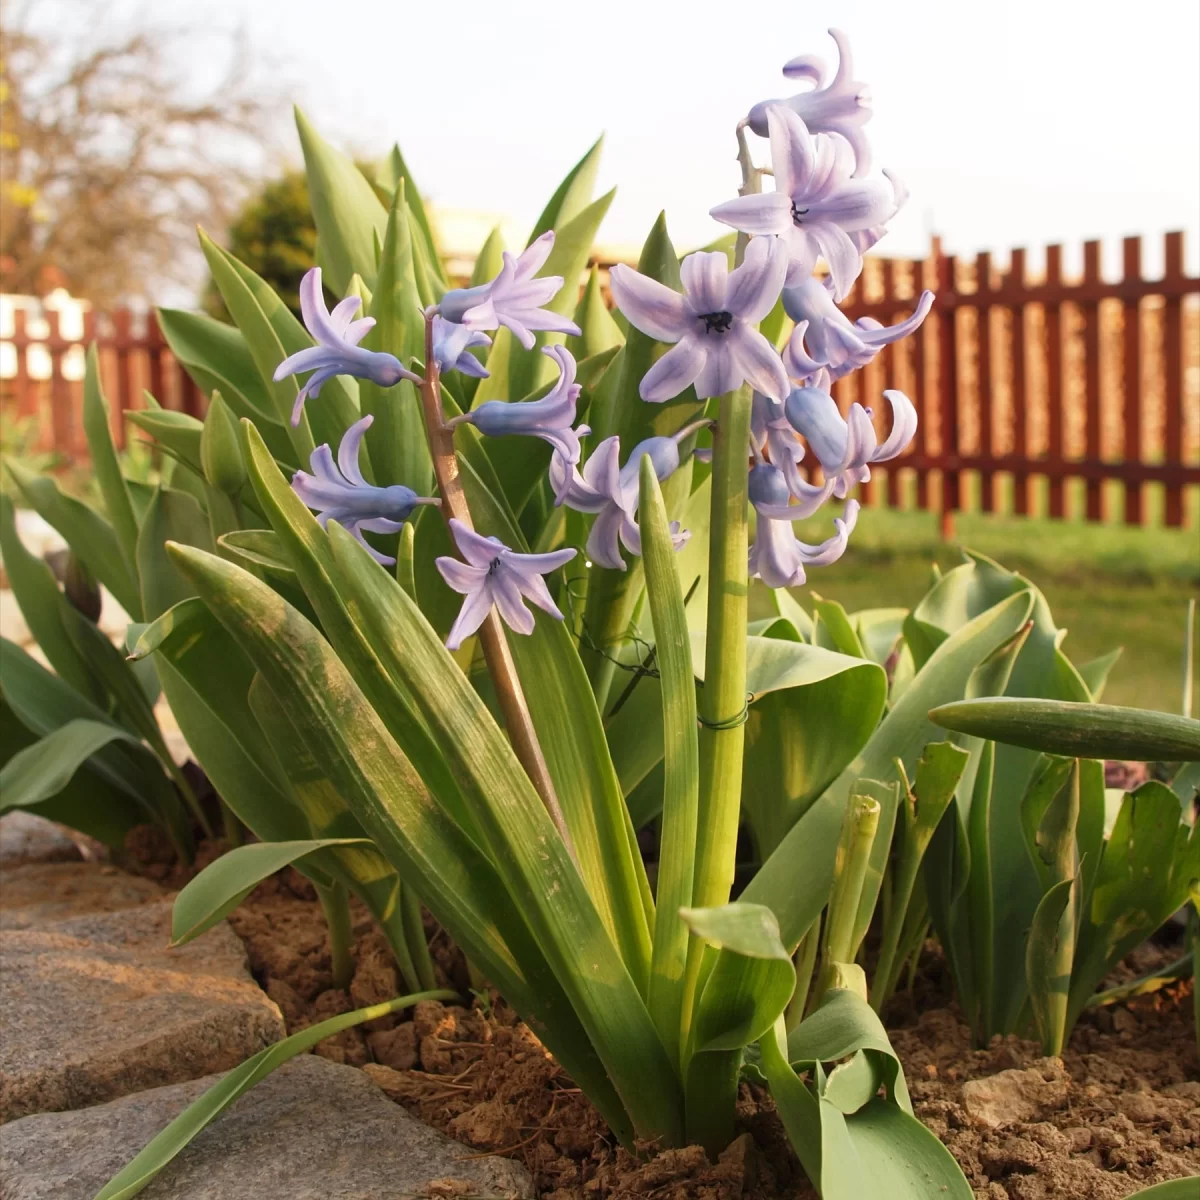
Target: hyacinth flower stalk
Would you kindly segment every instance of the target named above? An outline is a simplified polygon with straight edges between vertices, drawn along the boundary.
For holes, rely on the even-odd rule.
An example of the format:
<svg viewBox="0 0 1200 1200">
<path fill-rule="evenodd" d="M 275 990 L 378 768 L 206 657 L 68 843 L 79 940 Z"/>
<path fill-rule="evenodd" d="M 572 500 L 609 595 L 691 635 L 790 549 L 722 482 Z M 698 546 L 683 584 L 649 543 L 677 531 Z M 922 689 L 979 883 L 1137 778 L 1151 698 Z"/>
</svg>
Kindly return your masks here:
<svg viewBox="0 0 1200 1200">
<path fill-rule="evenodd" d="M 546 761 L 537 736 L 512 655 L 495 607 L 489 609 L 476 629 L 514 750 L 566 844 L 571 846 L 570 836 Z M 447 423 L 441 402 L 440 373 L 434 349 L 436 311 L 430 310 L 425 315 L 425 368 L 419 384 L 422 411 L 436 479 L 442 502 L 442 512 L 453 538 L 456 528 L 473 533 L 474 529 L 454 447 L 454 433 Z"/>
</svg>

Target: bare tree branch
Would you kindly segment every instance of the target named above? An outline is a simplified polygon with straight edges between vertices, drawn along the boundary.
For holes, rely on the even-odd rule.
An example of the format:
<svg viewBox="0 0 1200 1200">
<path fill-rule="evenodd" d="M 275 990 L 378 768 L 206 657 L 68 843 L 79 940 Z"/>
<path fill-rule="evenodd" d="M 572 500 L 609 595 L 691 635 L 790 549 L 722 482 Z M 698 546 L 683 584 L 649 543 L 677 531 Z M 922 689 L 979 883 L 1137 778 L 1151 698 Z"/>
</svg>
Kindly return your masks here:
<svg viewBox="0 0 1200 1200">
<path fill-rule="evenodd" d="M 105 4 L 86 0 L 54 5 L 55 34 L 46 34 L 47 0 L 30 0 L 7 14 L 0 32 L 0 282 L 5 290 L 41 294 L 60 284 L 100 305 L 161 293 L 166 285 L 196 282 L 195 225 L 221 230 L 262 171 L 265 143 L 279 105 L 257 81 L 256 60 L 242 35 L 139 24 L 114 26 Z M 57 31 L 68 27 L 77 33 L 74 41 Z"/>
</svg>

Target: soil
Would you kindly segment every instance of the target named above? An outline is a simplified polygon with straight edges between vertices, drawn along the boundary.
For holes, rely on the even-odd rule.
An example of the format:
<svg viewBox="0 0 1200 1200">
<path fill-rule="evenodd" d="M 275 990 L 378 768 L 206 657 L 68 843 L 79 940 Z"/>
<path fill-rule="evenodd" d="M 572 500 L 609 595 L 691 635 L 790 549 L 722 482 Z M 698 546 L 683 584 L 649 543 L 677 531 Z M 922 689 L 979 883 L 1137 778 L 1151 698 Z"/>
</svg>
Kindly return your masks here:
<svg viewBox="0 0 1200 1200">
<path fill-rule="evenodd" d="M 1062 1059 L 1045 1059 L 1035 1042 L 1008 1036 L 978 1050 L 950 998 L 949 975 L 931 942 L 910 991 L 897 997 L 886 1016 L 891 1038 L 904 1064 L 917 1115 L 950 1147 L 980 1200 L 1119 1200 L 1159 1181 L 1200 1174 L 1200 1078 L 1190 981 L 1084 1014 Z M 542 1200 L 810 1200 L 815 1197 L 788 1144 L 768 1093 L 744 1083 L 738 1102 L 738 1138 L 712 1165 L 697 1146 L 660 1152 L 643 1145 L 637 1158 L 619 1147 L 594 1109 L 511 1010 L 493 993 L 476 995 L 470 1008 L 429 1002 L 320 1042 L 315 1051 L 335 1061 L 363 1067 L 389 1096 L 426 1121 L 480 1152 L 516 1157 L 530 1170 Z M 253 975 L 280 1007 L 291 1032 L 341 1012 L 390 998 L 403 990 L 386 943 L 364 909 L 355 909 L 356 972 L 349 991 L 333 989 L 324 919 L 309 881 L 290 868 L 260 885 L 229 919 L 246 944 Z M 440 928 L 426 918 L 440 984 L 471 996 L 465 962 Z M 1179 956 L 1179 947 L 1149 944 L 1127 959 L 1105 986 L 1134 979 Z M 169 886 L 181 886 L 189 873 L 167 866 L 142 865 Z M 199 858 L 207 861 L 216 850 L 202 845 Z"/>
</svg>

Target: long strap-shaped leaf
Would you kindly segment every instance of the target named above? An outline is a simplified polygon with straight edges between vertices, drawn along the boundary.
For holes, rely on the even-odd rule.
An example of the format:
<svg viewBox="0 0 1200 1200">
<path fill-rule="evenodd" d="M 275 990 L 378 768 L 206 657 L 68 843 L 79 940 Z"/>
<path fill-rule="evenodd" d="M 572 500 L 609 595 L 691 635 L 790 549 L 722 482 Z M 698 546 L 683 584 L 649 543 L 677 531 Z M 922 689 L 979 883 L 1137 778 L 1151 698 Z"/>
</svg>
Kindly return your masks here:
<svg viewBox="0 0 1200 1200">
<path fill-rule="evenodd" d="M 434 799 L 330 646 L 307 620 L 268 587 L 229 562 L 190 548 L 171 546 L 171 552 L 209 606 L 252 659 L 299 734 L 325 764 L 334 783 L 384 855 L 405 879 L 412 879 L 426 903 L 467 954 L 493 980 L 588 1093 L 619 1136 L 628 1140 L 631 1132 L 624 1108 L 577 1020 L 565 993 L 525 925 L 526 897 L 510 894 L 491 862 Z"/>
<path fill-rule="evenodd" d="M 459 998 L 453 991 L 435 990 L 405 996 L 333 1017 L 285 1038 L 260 1052 L 224 1075 L 221 1080 L 190 1105 L 164 1129 L 95 1196 L 94 1200 L 125 1200 L 136 1195 L 204 1129 L 242 1095 L 276 1069 L 324 1039 L 354 1026 L 429 1000 L 453 1001 Z"/>
<path fill-rule="evenodd" d="M 639 1129 L 672 1139 L 680 1134 L 678 1081 L 643 1001 L 568 852 L 509 745 L 479 697 L 412 600 L 348 534 L 335 525 L 330 534 L 332 548 L 356 619 L 363 623 L 384 662 L 421 698 L 425 715 L 460 778 L 471 781 L 463 790 L 499 871 L 513 896 L 522 898 L 530 925 Z"/>
<path fill-rule="evenodd" d="M 664 503 L 651 460 L 645 456 L 640 467 L 639 525 L 642 533 L 643 557 L 660 674 L 664 763 L 663 811 L 656 914 L 648 1005 L 668 1051 L 679 1061 L 689 931 L 679 911 L 691 907 L 698 812 L 699 772 L 695 685 L 686 615 Z"/>
</svg>

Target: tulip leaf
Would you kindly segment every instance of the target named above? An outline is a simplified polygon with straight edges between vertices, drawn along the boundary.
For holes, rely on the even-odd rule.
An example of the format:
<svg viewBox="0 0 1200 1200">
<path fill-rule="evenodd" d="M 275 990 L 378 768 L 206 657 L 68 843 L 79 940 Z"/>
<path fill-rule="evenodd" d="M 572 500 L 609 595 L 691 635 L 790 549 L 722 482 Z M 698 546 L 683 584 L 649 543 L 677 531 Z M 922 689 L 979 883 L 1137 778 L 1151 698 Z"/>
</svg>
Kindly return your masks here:
<svg viewBox="0 0 1200 1200">
<path fill-rule="evenodd" d="M 285 1038 L 261 1051 L 227 1073 L 152 1139 L 96 1196 L 94 1200 L 127 1200 L 144 1190 L 157 1174 L 242 1095 L 273 1071 L 291 1059 L 309 1050 L 319 1042 L 364 1022 L 391 1014 L 426 1000 L 455 1001 L 461 998 L 453 991 L 439 990 L 413 994 L 332 1017 Z"/>
<path fill-rule="evenodd" d="M 260 882 L 287 866 L 298 862 L 322 849 L 351 845 L 371 845 L 364 838 L 321 838 L 290 841 L 258 842 L 230 849 L 188 882 L 175 898 L 172 913 L 172 946 L 184 944 L 210 929 L 238 906 Z"/>
<path fill-rule="evenodd" d="M 295 120 L 304 156 L 308 187 L 327 284 L 335 294 L 344 295 L 350 286 L 352 276 L 358 274 L 373 291 L 376 277 L 375 240 L 383 238 L 387 224 L 387 212 L 368 181 L 352 160 L 325 141 L 297 108 Z"/>
<path fill-rule="evenodd" d="M 931 711 L 929 718 L 942 727 L 1038 751 L 1076 757 L 1150 761 L 1200 761 L 1200 721 L 1155 711 L 1051 699 L 1003 697 L 947 704 Z"/>
<path fill-rule="evenodd" d="M 15 808 L 31 808 L 56 795 L 67 786 L 81 766 L 99 750 L 117 740 L 140 747 L 139 739 L 111 723 L 77 719 L 67 722 L 16 754 L 0 770 L 0 812 Z"/>
<path fill-rule="evenodd" d="M 62 492 L 55 481 L 48 476 L 39 476 L 9 459 L 6 465 L 21 494 L 46 522 L 56 529 L 95 578 L 108 589 L 133 619 L 140 619 L 142 610 L 136 581 L 124 558 L 113 527 L 85 503 Z"/>
<path fill-rule="evenodd" d="M 110 406 L 104 394 L 100 374 L 97 348 L 94 343 L 87 352 L 82 408 L 82 422 L 90 453 L 92 466 L 107 512 L 127 567 L 132 572 L 138 527 L 129 493 L 112 440 Z"/>
<path fill-rule="evenodd" d="M 30 631 L 55 672 L 75 690 L 92 700 L 102 702 L 102 697 L 90 672 L 65 629 L 63 607 L 67 603 L 48 564 L 27 550 L 17 533 L 14 508 L 8 495 L 0 492 L 0 548 L 9 585 Z"/>
</svg>

